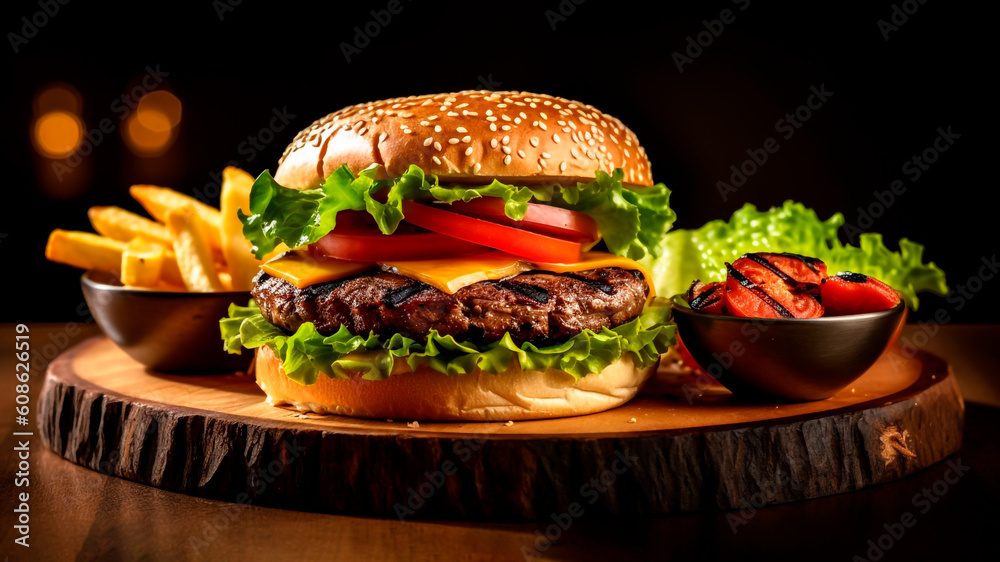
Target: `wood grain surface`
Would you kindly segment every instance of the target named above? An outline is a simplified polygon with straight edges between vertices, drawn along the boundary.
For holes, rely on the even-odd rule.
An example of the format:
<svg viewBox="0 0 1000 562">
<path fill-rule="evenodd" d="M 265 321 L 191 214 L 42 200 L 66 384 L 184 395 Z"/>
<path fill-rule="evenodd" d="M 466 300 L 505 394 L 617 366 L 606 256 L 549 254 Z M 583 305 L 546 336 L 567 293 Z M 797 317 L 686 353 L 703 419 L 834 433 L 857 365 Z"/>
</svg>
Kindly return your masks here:
<svg viewBox="0 0 1000 562">
<path fill-rule="evenodd" d="M 105 473 L 185 493 L 231 501 L 306 510 L 417 518 L 536 519 L 581 508 L 617 515 L 650 515 L 774 504 L 844 492 L 898 479 L 940 460 L 960 448 L 964 409 L 957 384 L 943 361 L 923 351 L 908 357 L 897 350 L 887 355 L 851 387 L 829 400 L 797 404 L 745 403 L 718 387 L 703 387 L 692 397 L 695 381 L 673 373 L 662 373 L 639 397 L 621 408 L 591 416 L 512 423 L 407 423 L 302 414 L 268 406 L 251 378 L 243 375 L 185 377 L 148 372 L 106 339 L 96 338 L 75 347 L 50 365 L 39 405 L 41 435 L 50 448 L 71 461 Z"/>
<path fill-rule="evenodd" d="M 995 435 L 1000 428 L 1000 378 L 996 377 L 995 343 L 1000 337 L 1000 326 L 946 326 L 919 347 L 946 359 L 953 368 L 967 406 L 962 448 L 944 461 L 902 479 L 850 493 L 766 507 L 724 511 L 708 511 L 664 517 L 602 517 L 590 511 L 555 530 L 551 518 L 522 522 L 474 522 L 376 518 L 286 510 L 180 494 L 118 478 L 68 462 L 42 445 L 33 409 L 29 426 L 16 426 L 12 415 L 0 415 L 0 460 L 9 476 L 16 470 L 15 431 L 31 430 L 31 548 L 13 545 L 18 532 L 8 523 L 0 533 L 0 555 L 9 560 L 234 560 L 335 559 L 383 561 L 408 560 L 551 560 L 685 559 L 800 560 L 807 551 L 811 560 L 866 559 L 869 542 L 883 539 L 889 526 L 910 512 L 917 524 L 893 543 L 880 560 L 995 560 L 1000 554 L 994 531 L 1000 523 L 1000 452 Z M 100 332 L 94 325 L 31 323 L 32 344 L 41 349 L 51 342 L 62 349 Z M 17 491 L 12 477 L 0 478 L 0 506 L 11 521 Z M 0 355 L 0 372 L 14 372 L 13 324 L 0 326 L 9 352 Z M 48 359 L 43 355 L 32 360 L 32 406 L 36 406 Z M 14 404 L 14 385 L 0 385 L 0 403 Z M 932 504 L 913 505 L 928 489 L 936 496 Z M 953 463 L 969 469 L 955 482 Z M 922 328 L 910 325 L 903 334 L 912 338 Z"/>
</svg>

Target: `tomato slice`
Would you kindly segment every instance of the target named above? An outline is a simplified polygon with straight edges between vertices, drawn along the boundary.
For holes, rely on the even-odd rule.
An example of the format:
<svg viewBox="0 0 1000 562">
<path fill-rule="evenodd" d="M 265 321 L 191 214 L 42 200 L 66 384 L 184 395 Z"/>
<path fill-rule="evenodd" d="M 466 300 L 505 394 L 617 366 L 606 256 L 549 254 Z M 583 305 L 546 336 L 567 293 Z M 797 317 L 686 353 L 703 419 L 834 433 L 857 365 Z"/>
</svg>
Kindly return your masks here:
<svg viewBox="0 0 1000 562">
<path fill-rule="evenodd" d="M 719 282 L 712 282 L 708 284 L 704 284 L 699 280 L 694 280 L 686 293 L 686 299 L 693 310 L 704 313 L 719 314 L 724 314 L 724 299 L 725 287 L 723 283 Z"/>
<path fill-rule="evenodd" d="M 724 300 L 725 309 L 729 314 L 739 317 L 768 318 L 794 318 L 792 314 L 764 290 L 744 275 L 731 264 L 726 263 L 728 272 Z"/>
<path fill-rule="evenodd" d="M 594 242 L 600 238 L 599 227 L 593 218 L 584 213 L 542 204 L 528 203 L 526 212 L 522 220 L 518 221 L 510 218 L 505 213 L 503 199 L 495 197 L 481 197 L 468 202 L 456 201 L 447 206 L 448 210 L 516 228 L 580 242 Z"/>
<path fill-rule="evenodd" d="M 846 272 L 823 279 L 821 289 L 824 304 L 829 315 L 839 315 L 865 313 L 891 309 L 900 302 L 899 294 L 888 285 L 877 279 L 861 274 Z"/>
<path fill-rule="evenodd" d="M 756 254 L 746 254 L 732 264 L 732 269 L 728 275 L 733 276 L 733 270 L 741 274 L 772 300 L 780 305 L 787 313 L 796 318 L 816 318 L 822 316 L 824 311 L 823 307 L 818 301 L 818 289 L 815 285 L 797 282 L 765 259 Z"/>
<path fill-rule="evenodd" d="M 326 235 L 309 248 L 313 251 L 324 256 L 346 260 L 375 262 L 395 260 L 419 260 L 453 257 L 480 253 L 488 250 L 485 247 L 449 236 L 432 232 L 397 233 L 386 235 L 377 230 L 371 231 L 349 231 L 341 234 L 339 225 L 336 230 Z"/>
<path fill-rule="evenodd" d="M 582 248 L 580 243 L 511 227 L 438 208 L 404 200 L 403 205 L 404 220 L 426 229 L 472 243 L 500 250 L 532 260 L 557 263 L 573 263 L 580 260 Z"/>
</svg>

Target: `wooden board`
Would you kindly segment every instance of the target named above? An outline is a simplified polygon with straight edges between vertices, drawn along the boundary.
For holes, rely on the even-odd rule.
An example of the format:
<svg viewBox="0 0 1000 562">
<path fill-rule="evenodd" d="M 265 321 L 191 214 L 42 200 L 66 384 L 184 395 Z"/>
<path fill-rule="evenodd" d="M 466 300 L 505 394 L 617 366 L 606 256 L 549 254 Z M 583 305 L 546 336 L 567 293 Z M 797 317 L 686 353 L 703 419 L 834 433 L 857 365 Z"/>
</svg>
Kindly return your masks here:
<svg viewBox="0 0 1000 562">
<path fill-rule="evenodd" d="M 308 414 L 268 406 L 252 378 L 246 375 L 182 376 L 148 372 L 105 338 L 93 338 L 68 351 L 50 365 L 39 403 L 41 432 L 47 446 L 70 461 L 105 473 L 175 491 L 241 503 L 405 518 L 536 519 L 597 512 L 619 515 L 643 515 L 767 505 L 851 491 L 909 475 L 959 450 L 965 406 L 947 363 L 923 351 L 907 358 L 897 349 L 889 352 L 851 387 L 825 401 L 791 404 L 741 402 L 721 387 L 700 385 L 691 377 L 663 370 L 637 398 L 617 409 L 589 416 L 511 423 L 406 423 L 411 420 L 380 421 Z"/>
</svg>

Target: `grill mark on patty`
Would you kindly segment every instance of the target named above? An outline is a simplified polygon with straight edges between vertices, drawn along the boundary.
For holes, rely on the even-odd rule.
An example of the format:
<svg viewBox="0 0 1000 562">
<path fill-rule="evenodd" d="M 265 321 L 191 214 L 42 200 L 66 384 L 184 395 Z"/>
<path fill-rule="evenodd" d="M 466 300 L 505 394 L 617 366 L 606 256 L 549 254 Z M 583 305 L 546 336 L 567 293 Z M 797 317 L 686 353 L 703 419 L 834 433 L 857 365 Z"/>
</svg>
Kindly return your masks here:
<svg viewBox="0 0 1000 562">
<path fill-rule="evenodd" d="M 394 308 L 406 302 L 418 294 L 431 287 L 425 283 L 417 281 L 412 284 L 391 290 L 385 294 L 382 300 L 386 305 Z"/>
<path fill-rule="evenodd" d="M 609 295 L 615 293 L 615 288 L 606 282 L 600 279 L 592 279 L 573 273 L 566 273 L 564 275 L 585 283 L 597 290 Z"/>
<path fill-rule="evenodd" d="M 503 280 L 496 283 L 499 287 L 510 290 L 539 303 L 546 304 L 549 302 L 549 291 L 544 288 L 525 283 L 507 280 Z"/>
</svg>

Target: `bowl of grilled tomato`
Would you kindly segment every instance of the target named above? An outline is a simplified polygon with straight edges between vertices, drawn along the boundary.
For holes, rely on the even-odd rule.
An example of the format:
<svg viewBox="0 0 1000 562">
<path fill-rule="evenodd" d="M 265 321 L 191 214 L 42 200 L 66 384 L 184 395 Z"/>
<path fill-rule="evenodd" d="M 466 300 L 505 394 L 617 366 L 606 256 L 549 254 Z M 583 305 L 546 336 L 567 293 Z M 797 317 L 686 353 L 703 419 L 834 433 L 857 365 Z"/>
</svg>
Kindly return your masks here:
<svg viewBox="0 0 1000 562">
<path fill-rule="evenodd" d="M 906 308 L 898 292 L 878 279 L 857 272 L 845 272 L 829 275 L 825 264 L 819 259 L 788 253 L 748 253 L 731 263 L 726 263 L 726 281 L 705 283 L 695 279 L 686 292 L 671 298 L 679 340 L 698 368 L 738 395 L 749 395 L 795 401 L 809 401 L 829 398 L 864 374 L 891 344 L 905 320 Z"/>
</svg>

